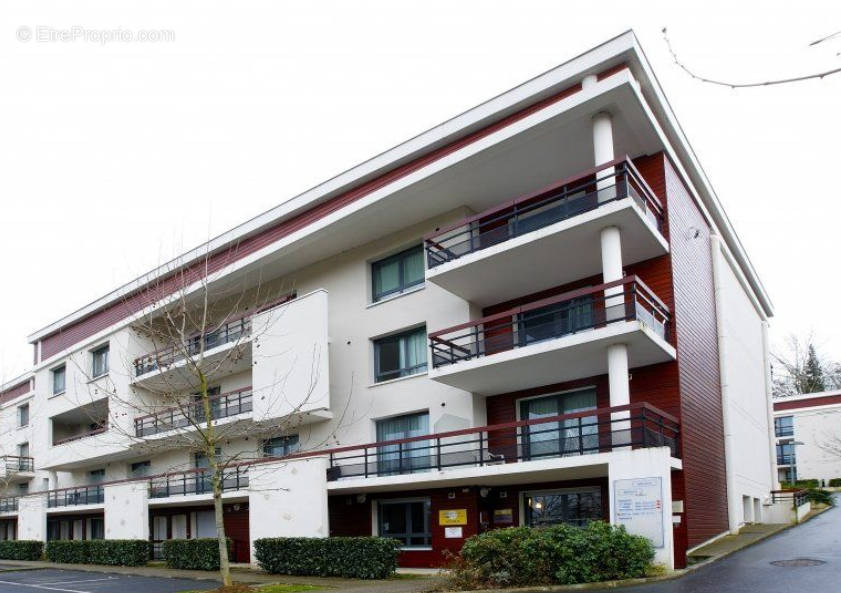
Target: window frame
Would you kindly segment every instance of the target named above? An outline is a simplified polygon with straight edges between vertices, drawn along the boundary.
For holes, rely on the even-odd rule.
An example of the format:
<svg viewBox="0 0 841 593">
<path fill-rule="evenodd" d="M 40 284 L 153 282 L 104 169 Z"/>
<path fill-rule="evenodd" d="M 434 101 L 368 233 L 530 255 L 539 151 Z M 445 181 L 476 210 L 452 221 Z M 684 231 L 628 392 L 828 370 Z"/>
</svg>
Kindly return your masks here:
<svg viewBox="0 0 841 593">
<path fill-rule="evenodd" d="M 91 378 L 96 379 L 102 377 L 108 374 L 110 370 L 110 343 L 105 343 L 91 350 L 90 349 L 91 359 Z M 102 354 L 104 351 L 104 368 L 97 372 L 97 356 Z"/>
<path fill-rule="evenodd" d="M 106 475 L 104 467 L 93 470 L 88 471 L 88 477 L 92 485 L 93 484 L 98 484 L 105 481 Z"/>
<path fill-rule="evenodd" d="M 794 435 L 794 415 L 787 415 L 785 416 L 778 416 L 774 418 L 774 428 L 776 437 L 790 437 Z M 783 425 L 783 420 L 788 421 L 786 426 Z M 787 428 L 787 432 L 783 431 Z"/>
<path fill-rule="evenodd" d="M 377 500 L 377 517 L 376 522 L 378 536 L 396 539 L 402 543 L 400 550 L 432 550 L 432 506 L 430 497 L 413 497 L 411 498 L 383 499 Z M 405 515 L 407 527 L 405 534 L 405 540 L 392 534 L 384 535 L 383 522 L 383 506 L 405 505 Z M 424 512 L 424 532 L 419 532 L 412 531 L 411 504 L 423 503 Z M 426 543 L 422 544 L 405 543 L 415 537 L 423 537 Z"/>
<path fill-rule="evenodd" d="M 133 462 L 129 464 L 129 472 L 132 477 L 143 477 L 148 476 L 151 471 L 151 460 L 142 460 L 144 461 Z M 143 473 L 138 473 L 137 470 L 140 466 L 146 469 Z"/>
<path fill-rule="evenodd" d="M 600 515 L 598 518 L 586 519 L 594 521 L 604 520 L 604 510 L 605 500 L 604 493 L 601 486 L 587 486 L 532 490 L 527 490 L 520 493 L 520 525 L 526 527 L 530 526 L 529 519 L 530 511 L 527 503 L 527 499 L 537 496 L 542 496 L 571 494 L 592 493 L 598 494 L 600 506 Z M 562 524 L 575 525 L 566 521 L 561 521 Z"/>
<path fill-rule="evenodd" d="M 296 452 L 300 450 L 300 439 L 299 434 L 286 435 L 279 435 L 262 440 L 260 451 L 264 457 L 282 457 Z M 277 440 L 283 440 L 283 452 L 279 455 L 274 453 L 270 453 L 268 448 L 270 443 Z"/>
<path fill-rule="evenodd" d="M 428 336 L 425 323 L 411 328 L 372 339 L 374 363 L 374 383 L 376 384 L 422 374 L 428 372 L 429 363 L 428 342 Z M 401 341 L 410 336 L 423 333 L 424 355 L 424 361 L 411 367 L 399 368 L 387 371 L 381 371 L 380 353 L 384 343 L 397 341 L 401 353 L 406 345 Z"/>
<path fill-rule="evenodd" d="M 51 369 L 51 395 L 53 396 L 60 395 L 66 392 L 67 371 L 66 364 L 62 364 Z M 56 390 L 56 377 L 60 374 L 62 377 L 62 386 L 60 390 Z"/>
<path fill-rule="evenodd" d="M 18 428 L 21 428 L 29 426 L 30 418 L 30 406 L 28 402 L 22 404 L 17 407 L 18 413 Z M 22 418 L 25 412 L 26 420 L 25 423 Z"/>
<path fill-rule="evenodd" d="M 370 266 L 371 282 L 370 280 L 371 300 L 372 303 L 378 303 L 398 295 L 403 294 L 417 287 L 425 285 L 425 277 L 426 267 L 424 253 L 423 243 L 405 249 L 386 257 L 371 261 Z M 376 283 L 377 273 L 379 269 L 396 261 L 398 262 L 398 288 L 387 291 L 378 293 L 376 289 Z M 414 255 L 417 251 L 420 253 L 423 268 L 423 272 L 420 279 L 408 283 L 404 282 L 405 261 L 410 255 Z"/>
</svg>

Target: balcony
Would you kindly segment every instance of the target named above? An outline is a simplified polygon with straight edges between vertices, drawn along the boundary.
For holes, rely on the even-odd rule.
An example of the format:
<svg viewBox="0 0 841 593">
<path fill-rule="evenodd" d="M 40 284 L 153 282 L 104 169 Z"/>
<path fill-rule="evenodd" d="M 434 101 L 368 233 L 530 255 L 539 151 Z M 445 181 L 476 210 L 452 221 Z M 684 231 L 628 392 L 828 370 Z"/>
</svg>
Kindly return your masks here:
<svg viewBox="0 0 841 593">
<path fill-rule="evenodd" d="M 136 359 L 133 364 L 134 372 L 133 383 L 152 389 L 165 389 L 169 391 L 194 387 L 195 377 L 185 369 L 187 358 L 198 355 L 203 350 L 206 364 L 213 364 L 223 359 L 230 349 L 250 339 L 251 333 L 251 318 L 242 317 L 228 322 L 209 332 L 192 336 L 182 345 L 172 345 L 147 354 Z M 229 362 L 230 369 L 219 369 L 234 372 L 248 368 L 251 363 L 250 347 L 241 356 L 233 357 Z"/>
<path fill-rule="evenodd" d="M 0 460 L 0 479 L 8 483 L 14 483 L 29 480 L 34 476 L 34 461 L 32 457 L 24 456 L 4 455 Z"/>
<path fill-rule="evenodd" d="M 538 471 L 539 465 L 548 470 L 603 464 L 604 460 L 599 454 L 609 453 L 615 449 L 668 447 L 672 458 L 678 458 L 679 426 L 677 419 L 647 403 L 596 409 L 531 420 L 473 428 L 356 446 L 337 448 L 329 452 L 328 482 L 412 475 L 412 480 L 445 479 L 444 475 L 434 473 L 479 468 L 483 483 L 505 480 L 504 476 Z"/>
<path fill-rule="evenodd" d="M 193 426 L 207 421 L 202 403 L 198 402 L 179 407 L 171 407 L 156 413 L 138 417 L 134 421 L 136 437 L 144 437 Z M 253 411 L 253 392 L 251 386 L 239 390 L 210 397 L 211 419 L 216 420 L 231 417 Z"/>
<path fill-rule="evenodd" d="M 4 497 L 0 499 L 0 513 L 13 513 L 18 511 L 18 507 L 19 497 Z"/>
<path fill-rule="evenodd" d="M 621 280 L 569 292 L 429 334 L 432 362 L 431 379 L 474 393 L 493 395 L 607 373 L 606 347 L 616 342 L 628 345 L 629 366 L 638 367 L 676 359 L 676 351 L 668 342 L 669 309 L 636 275 Z"/>
<path fill-rule="evenodd" d="M 436 232 L 425 239 L 428 280 L 480 306 L 507 301 L 520 295 L 534 293 L 578 279 L 602 274 L 600 232 L 604 227 L 615 226 L 621 229 L 622 262 L 626 265 L 668 253 L 668 244 L 662 234 L 663 206 L 628 158 L 612 162 L 538 191 L 501 204 Z"/>
<path fill-rule="evenodd" d="M 100 485 L 85 485 L 87 486 L 74 487 L 48 491 L 47 496 L 48 508 L 57 508 L 61 507 L 100 504 L 104 504 L 104 486 Z"/>
<path fill-rule="evenodd" d="M 150 498 L 156 499 L 192 495 L 212 494 L 212 477 L 209 469 L 197 469 L 171 473 L 151 478 L 150 483 Z M 238 465 L 223 470 L 222 491 L 227 492 L 242 490 L 247 488 L 249 484 L 247 467 Z"/>
</svg>

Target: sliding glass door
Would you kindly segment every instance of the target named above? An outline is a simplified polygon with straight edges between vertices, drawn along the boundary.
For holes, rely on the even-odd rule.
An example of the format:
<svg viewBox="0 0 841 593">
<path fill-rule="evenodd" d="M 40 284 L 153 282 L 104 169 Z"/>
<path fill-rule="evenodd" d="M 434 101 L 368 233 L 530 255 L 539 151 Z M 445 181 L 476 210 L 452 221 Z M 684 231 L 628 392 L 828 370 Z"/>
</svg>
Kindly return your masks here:
<svg viewBox="0 0 841 593">
<path fill-rule="evenodd" d="M 574 455 L 598 452 L 598 430 L 595 415 L 524 426 L 522 430 L 523 458 L 528 459 L 538 459 L 544 457 Z M 549 395 L 520 401 L 520 420 L 534 420 L 578 412 L 583 412 L 596 409 L 596 393 L 594 388 Z"/>
</svg>

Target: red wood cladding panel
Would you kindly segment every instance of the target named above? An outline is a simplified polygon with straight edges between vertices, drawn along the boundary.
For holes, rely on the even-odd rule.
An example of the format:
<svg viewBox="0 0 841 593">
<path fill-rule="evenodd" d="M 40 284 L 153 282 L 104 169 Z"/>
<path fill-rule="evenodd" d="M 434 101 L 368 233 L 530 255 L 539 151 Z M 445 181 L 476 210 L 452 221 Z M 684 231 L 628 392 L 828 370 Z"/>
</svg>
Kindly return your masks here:
<svg viewBox="0 0 841 593">
<path fill-rule="evenodd" d="M 684 185 L 666 157 L 662 156 L 669 213 L 669 231 L 674 240 L 670 242 L 674 292 L 674 309 L 680 392 L 680 411 L 685 490 L 685 503 L 688 546 L 693 547 L 728 530 L 724 442 L 714 291 L 712 277 L 712 259 L 709 228 Z M 699 230 L 696 238 L 690 228 Z"/>
<path fill-rule="evenodd" d="M 794 401 L 780 401 L 773 404 L 775 411 L 794 410 L 801 408 L 838 404 L 841 404 L 841 394 L 838 395 L 822 397 L 806 398 Z"/>
<path fill-rule="evenodd" d="M 28 378 L 27 380 L 11 387 L 1 392 L 0 393 L 0 404 L 4 403 L 13 399 L 30 391 L 30 381 Z"/>
<path fill-rule="evenodd" d="M 213 273 L 238 260 L 298 230 L 415 171 L 567 97 L 579 91 L 582 85 L 575 84 L 489 125 L 394 169 L 287 220 L 275 224 L 230 246 L 210 255 L 207 265 L 207 273 Z M 186 266 L 185 271 L 158 280 L 153 289 L 147 288 L 126 296 L 122 300 L 62 328 L 41 340 L 41 360 L 45 359 L 85 339 L 140 310 L 152 302 L 173 293 L 185 282 L 193 282 L 202 276 L 205 266 L 203 260 Z M 627 66 L 623 64 L 600 73 L 599 77 L 606 77 Z"/>
</svg>

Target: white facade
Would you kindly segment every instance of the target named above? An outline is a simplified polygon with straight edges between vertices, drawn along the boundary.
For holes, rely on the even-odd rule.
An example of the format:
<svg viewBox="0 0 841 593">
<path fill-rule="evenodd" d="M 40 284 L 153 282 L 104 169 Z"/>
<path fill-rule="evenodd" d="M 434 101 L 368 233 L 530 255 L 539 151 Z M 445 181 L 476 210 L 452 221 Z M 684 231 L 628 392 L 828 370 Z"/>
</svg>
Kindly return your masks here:
<svg viewBox="0 0 841 593">
<path fill-rule="evenodd" d="M 778 446 L 777 463 L 780 481 L 789 481 L 793 476 L 798 480 L 816 479 L 829 486 L 829 480 L 841 478 L 841 391 L 830 391 L 776 399 L 774 417 L 776 421 L 775 439 Z M 783 405 L 790 408 L 781 409 Z M 786 443 L 790 447 L 783 448 Z"/>
<path fill-rule="evenodd" d="M 558 496 L 592 514 L 563 520 L 600 518 L 658 532 L 657 560 L 670 567 L 684 560 L 674 547 L 674 529 L 685 529 L 684 500 L 673 500 L 671 481 L 685 469 L 679 451 L 679 421 L 634 392 L 633 375 L 658 365 L 678 365 L 678 350 L 668 328 L 675 314 L 627 268 L 672 255 L 658 201 L 621 155 L 661 154 L 673 164 L 713 234 L 717 323 L 723 407 L 726 440 L 729 528 L 761 519 L 753 510 L 774 485 L 769 428 L 766 327 L 771 305 L 662 98 L 632 33 L 627 33 L 249 222 L 206 246 L 209 252 L 291 220 L 289 231 L 227 264 L 209 280 L 209 291 L 267 290 L 272 298 L 295 294 L 294 300 L 246 316 L 251 334 L 207 350 L 208 365 L 236 347 L 239 355 L 213 379 L 222 395 L 248 393 L 248 407 L 215 419 L 220 430 L 238 428 L 220 448 L 236 477 L 223 496 L 233 531 L 251 540 L 273 536 L 326 536 L 336 529 L 335 513 L 369 511 L 367 519 L 344 528 L 388 535 L 390 504 L 423 504 L 426 524 L 406 536 L 407 553 L 422 562 L 477 531 L 509 524 L 541 524 L 542 497 Z M 87 316 L 112 305 L 151 279 L 190 259 L 184 258 L 31 335 L 39 359 L 31 373 L 35 389 L 0 400 L 0 449 L 12 457 L 25 442 L 35 465 L 6 483 L 5 496 L 20 496 L 16 516 L 19 538 L 82 537 L 161 539 L 211 534 L 210 494 L 198 485 L 195 451 L 178 439 L 191 428 L 159 430 L 155 419 L 166 412 L 161 386 L 177 384 L 189 395 L 182 362 L 135 370 L 134 361 L 153 351 L 153 345 L 136 330 L 143 315 L 154 315 L 167 300 L 102 327 L 47 357 L 45 347 L 58 329 L 86 323 Z M 564 216 L 497 242 L 474 230 L 485 223 L 468 218 L 596 166 L 604 165 L 594 189 L 567 189 L 590 178 L 564 184 Z M 435 266 L 424 251 L 421 278 L 377 300 L 375 266 L 409 249 L 436 244 L 429 236 L 449 227 L 467 230 L 474 251 Z M 574 88 L 585 79 L 583 87 L 370 188 L 364 195 L 297 225 L 292 217 L 563 89 Z M 512 329 L 501 342 L 487 311 L 568 285 L 577 296 L 554 301 L 550 335 L 529 317 L 533 302 L 498 318 Z M 546 438 L 533 436 L 520 424 L 512 441 L 486 425 L 533 421 L 547 416 L 527 403 L 539 396 L 566 415 Z M 657 496 L 640 502 L 657 512 L 630 516 L 615 493 L 634 479 L 657 480 Z M 304 459 L 265 460 L 264 439 L 294 436 Z M 460 327 L 476 333 L 469 360 L 459 360 L 460 345 L 441 355 L 451 342 L 435 335 Z M 424 433 L 393 438 L 396 419 L 421 414 Z M 400 367 L 394 376 L 383 374 L 383 345 L 396 339 Z M 108 373 L 91 380 L 95 351 L 109 346 Z M 395 337 L 415 329 L 424 334 L 424 347 L 415 349 Z M 584 392 L 593 400 L 583 408 L 564 408 L 568 393 Z M 439 512 L 455 512 L 458 531 L 446 532 Z M 616 182 L 616 174 L 639 185 L 633 192 Z M 23 404 L 29 404 L 29 423 L 17 426 Z M 595 277 L 610 286 L 587 292 Z M 393 440 L 401 443 L 371 448 L 362 445 Z M 63 367 L 64 389 L 53 388 Z M 681 396 L 676 385 L 672 401 L 679 410 Z M 597 406 L 610 411 L 587 416 Z"/>
</svg>

